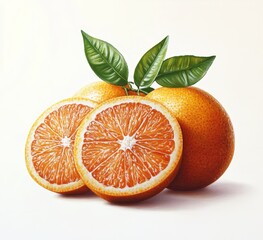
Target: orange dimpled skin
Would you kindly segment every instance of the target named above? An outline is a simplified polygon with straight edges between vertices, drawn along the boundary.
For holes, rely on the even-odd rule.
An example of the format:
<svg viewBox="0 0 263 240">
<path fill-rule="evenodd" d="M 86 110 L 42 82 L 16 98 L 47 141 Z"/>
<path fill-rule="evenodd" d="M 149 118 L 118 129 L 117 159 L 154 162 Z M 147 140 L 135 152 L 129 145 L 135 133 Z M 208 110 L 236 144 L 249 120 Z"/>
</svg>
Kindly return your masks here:
<svg viewBox="0 0 263 240">
<path fill-rule="evenodd" d="M 100 196 L 110 201 L 132 201 L 145 199 L 158 193 L 172 180 L 176 173 L 178 168 L 182 147 L 181 131 L 176 119 L 162 106 L 152 101 L 146 100 L 144 102 L 142 97 L 121 97 L 106 102 L 91 112 L 83 122 L 78 132 L 75 147 L 75 155 L 76 165 L 84 181 L 90 189 Z M 164 108 L 165 112 L 160 111 Z"/>
<path fill-rule="evenodd" d="M 75 93 L 74 97 L 80 97 L 89 99 L 97 103 L 100 103 L 105 102 L 105 101 L 116 97 L 125 96 L 126 94 L 125 89 L 124 91 L 123 87 L 114 85 L 101 81 L 98 81 L 87 85 L 82 88 L 76 93 Z"/>
<path fill-rule="evenodd" d="M 42 186 L 54 192 L 67 193 L 82 192 L 85 188 L 83 183 L 76 169 L 74 161 L 73 147 L 77 130 L 84 117 L 92 110 L 95 105 L 93 102 L 83 99 L 74 98 L 72 99 L 67 99 L 54 105 L 43 113 L 35 123 L 31 129 L 26 144 L 26 161 L 28 170 L 33 179 Z"/>
<path fill-rule="evenodd" d="M 166 88 L 162 87 L 151 92 L 146 97 L 158 101 L 167 107 L 176 117 L 182 129 L 184 142 L 184 148 L 182 156 L 182 163 L 179 171 L 176 177 L 169 187 L 174 190 L 190 190 L 202 188 L 216 181 L 225 171 L 231 162 L 234 152 L 234 131 L 229 117 L 225 110 L 218 101 L 209 94 L 202 90 L 194 87 L 180 88 Z"/>
</svg>

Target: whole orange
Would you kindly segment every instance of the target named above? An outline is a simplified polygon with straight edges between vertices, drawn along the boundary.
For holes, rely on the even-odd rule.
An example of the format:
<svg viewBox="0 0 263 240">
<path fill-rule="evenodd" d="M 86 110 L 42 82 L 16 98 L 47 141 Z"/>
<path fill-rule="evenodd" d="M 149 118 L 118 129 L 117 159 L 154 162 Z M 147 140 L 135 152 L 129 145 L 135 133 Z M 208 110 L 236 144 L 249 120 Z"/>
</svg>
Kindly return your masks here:
<svg viewBox="0 0 263 240">
<path fill-rule="evenodd" d="M 234 151 L 234 134 L 232 125 L 229 117 L 224 109 L 216 99 L 206 92 L 200 89 L 194 87 L 180 88 L 169 88 L 161 87 L 148 94 L 147 98 L 153 99 L 165 105 L 176 117 L 181 127 L 183 134 L 183 150 L 181 166 L 177 175 L 173 181 L 169 186 L 170 189 L 177 190 L 190 190 L 202 188 L 216 181 L 225 171 L 228 167 L 232 159 Z"/>
<path fill-rule="evenodd" d="M 113 85 L 105 82 L 103 81 L 98 81 L 93 83 L 92 83 L 85 86 L 78 91 L 73 97 L 81 97 L 86 98 L 90 100 L 94 101 L 98 103 L 101 103 L 109 99 L 110 99 L 121 96 L 126 96 L 126 93 L 124 89 L 120 86 Z"/>
</svg>

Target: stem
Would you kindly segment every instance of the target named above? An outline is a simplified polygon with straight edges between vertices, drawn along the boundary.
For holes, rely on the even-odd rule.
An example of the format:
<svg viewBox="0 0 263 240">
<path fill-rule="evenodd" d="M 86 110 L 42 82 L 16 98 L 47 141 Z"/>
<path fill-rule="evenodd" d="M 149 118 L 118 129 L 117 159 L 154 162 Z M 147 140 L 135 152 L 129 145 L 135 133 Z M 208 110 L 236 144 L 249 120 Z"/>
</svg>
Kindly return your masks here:
<svg viewBox="0 0 263 240">
<path fill-rule="evenodd" d="M 121 87 L 125 90 L 126 96 L 130 95 L 128 93 L 128 88 L 124 87 Z"/>
<path fill-rule="evenodd" d="M 139 91 L 147 95 L 148 93 L 148 92 L 141 90 Z"/>
</svg>

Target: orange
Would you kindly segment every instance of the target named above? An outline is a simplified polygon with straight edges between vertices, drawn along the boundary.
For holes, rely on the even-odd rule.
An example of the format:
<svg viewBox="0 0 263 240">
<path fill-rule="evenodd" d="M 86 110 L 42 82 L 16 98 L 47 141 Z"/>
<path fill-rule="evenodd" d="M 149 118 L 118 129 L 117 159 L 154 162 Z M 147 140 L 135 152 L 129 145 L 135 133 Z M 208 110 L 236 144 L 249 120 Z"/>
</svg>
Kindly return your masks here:
<svg viewBox="0 0 263 240">
<path fill-rule="evenodd" d="M 90 100 L 94 101 L 98 103 L 101 103 L 109 99 L 121 96 L 126 96 L 126 93 L 124 89 L 120 86 L 113 85 L 105 82 L 103 81 L 99 81 L 87 85 L 80 89 L 73 97 L 81 97 L 86 98 Z"/>
<path fill-rule="evenodd" d="M 232 125 L 229 117 L 224 109 L 216 99 L 206 92 L 195 87 L 179 88 L 169 88 L 161 87 L 148 94 L 147 98 L 155 100 L 161 103 L 169 109 L 176 117 L 182 129 L 184 142 L 184 148 L 182 156 L 182 163 L 179 171 L 174 181 L 170 184 L 169 188 L 176 190 L 189 190 L 202 188 L 216 181 L 225 171 L 228 167 L 232 159 L 234 151 L 234 134 Z"/>
<path fill-rule="evenodd" d="M 70 98 L 55 104 L 42 113 L 40 117 L 34 123 L 28 135 L 25 150 L 26 165 L 30 174 L 35 181 L 43 187 L 49 190 L 60 193 L 73 193 L 80 192 L 86 188 L 75 167 L 74 161 L 73 148 L 76 132 L 82 120 L 97 104 L 87 99 L 75 98 Z"/>
<path fill-rule="evenodd" d="M 180 127 L 175 117 L 163 106 L 157 102 L 138 96 L 129 96 L 112 99 L 108 101 L 91 111 L 83 121 L 80 126 L 76 136 L 74 151 L 76 166 L 85 184 L 96 194 L 109 201 L 134 201 L 146 199 L 162 191 L 172 180 L 176 174 L 178 169 L 182 150 L 182 136 Z"/>
</svg>

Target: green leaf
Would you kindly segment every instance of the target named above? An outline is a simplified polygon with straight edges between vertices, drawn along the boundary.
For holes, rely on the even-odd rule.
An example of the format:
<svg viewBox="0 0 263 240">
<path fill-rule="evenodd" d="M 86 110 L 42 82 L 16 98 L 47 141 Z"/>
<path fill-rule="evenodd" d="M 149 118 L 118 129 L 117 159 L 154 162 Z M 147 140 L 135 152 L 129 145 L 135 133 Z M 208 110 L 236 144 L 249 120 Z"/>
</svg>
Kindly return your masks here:
<svg viewBox="0 0 263 240">
<path fill-rule="evenodd" d="M 145 53 L 140 60 L 135 69 L 134 75 L 134 79 L 136 86 L 140 89 L 148 88 L 154 81 L 159 71 L 165 56 L 167 49 L 169 38 L 168 36 L 165 38 L 159 43 Z"/>
<path fill-rule="evenodd" d="M 150 87 L 146 88 L 140 89 L 140 91 L 146 94 L 147 94 L 153 91 L 154 90 L 156 90 L 154 88 Z"/>
<path fill-rule="evenodd" d="M 205 57 L 189 56 L 176 56 L 165 60 L 162 65 L 157 77 L 156 78 L 156 82 L 160 85 L 166 87 L 185 87 L 190 86 L 202 79 L 207 72 L 209 68 L 213 62 L 216 56 Z"/>
<path fill-rule="evenodd" d="M 110 44 L 102 40 L 93 37 L 87 34 L 83 31 L 81 31 L 83 38 L 86 57 L 90 66 L 97 76 L 101 79 L 111 84 L 122 86 L 126 85 L 128 82 L 128 67 L 126 62 L 124 58 L 120 52 L 114 47 Z"/>
</svg>

